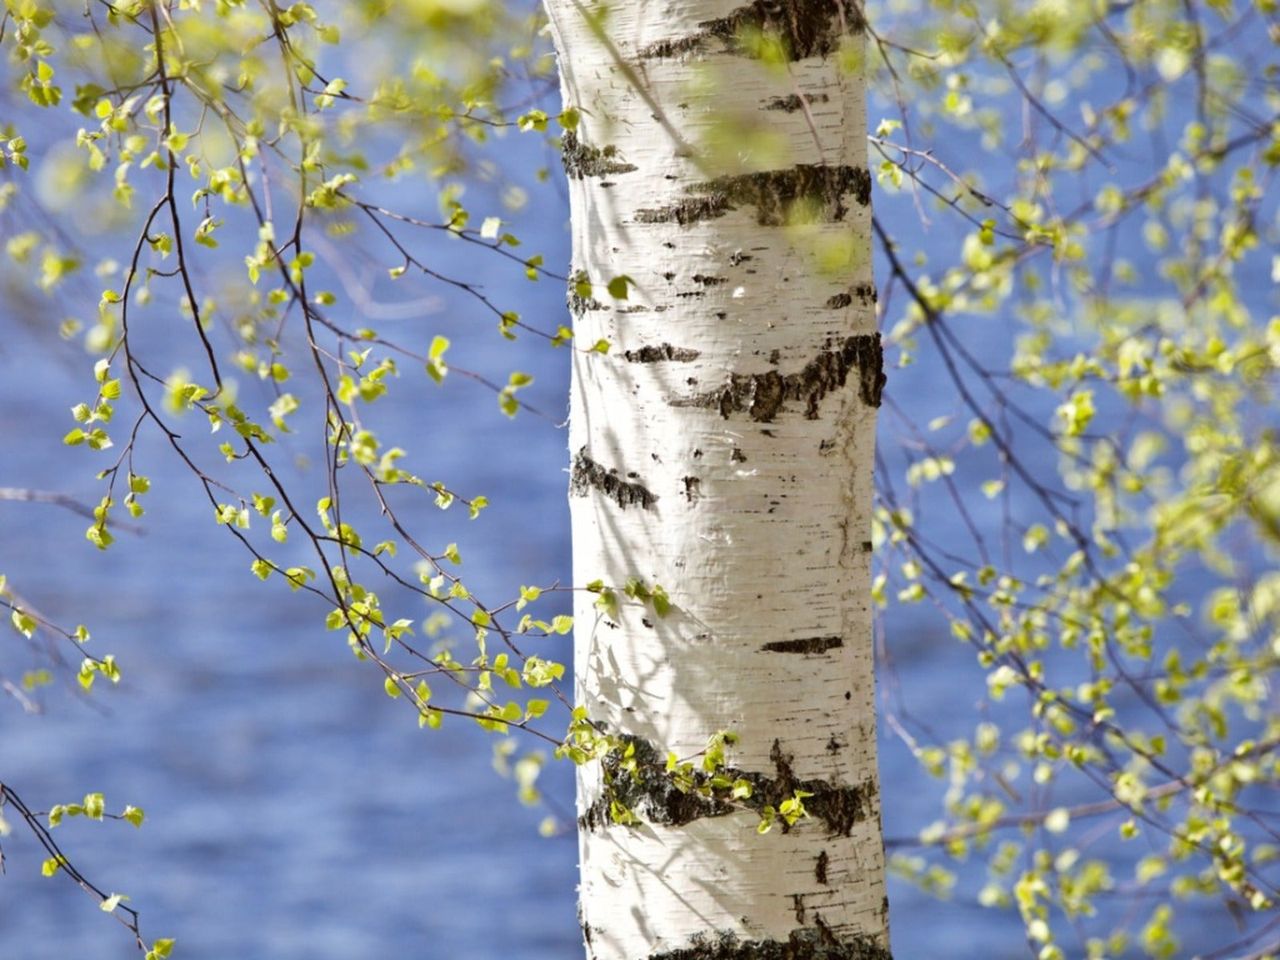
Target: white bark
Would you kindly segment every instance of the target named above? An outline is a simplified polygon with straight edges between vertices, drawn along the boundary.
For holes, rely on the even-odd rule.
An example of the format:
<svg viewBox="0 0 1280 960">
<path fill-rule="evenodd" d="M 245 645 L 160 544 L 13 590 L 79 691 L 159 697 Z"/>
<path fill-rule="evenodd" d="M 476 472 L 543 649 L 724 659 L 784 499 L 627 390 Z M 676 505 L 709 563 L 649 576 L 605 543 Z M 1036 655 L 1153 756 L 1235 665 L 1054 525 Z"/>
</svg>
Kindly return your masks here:
<svg viewBox="0 0 1280 960">
<path fill-rule="evenodd" d="M 674 608 L 664 619 L 649 605 L 622 599 L 616 624 L 593 607 L 594 595 L 578 593 L 576 667 L 579 701 L 607 731 L 636 739 L 642 777 L 619 772 L 609 787 L 599 764 L 580 769 L 582 918 L 589 956 L 601 960 L 736 957 L 843 958 L 888 956 L 875 740 L 868 543 L 876 408 L 881 384 L 870 256 L 864 81 L 846 54 L 863 43 L 855 8 L 835 0 L 616 0 L 608 10 L 591 0 L 547 0 L 559 51 L 565 105 L 582 111 L 581 125 L 567 145 L 575 263 L 595 283 L 594 297 L 576 304 L 576 345 L 610 340 L 609 355 L 575 351 L 570 436 L 575 580 L 623 586 L 631 577 L 667 588 Z M 666 787 L 660 768 L 668 751 L 691 758 L 724 729 L 738 735 L 728 766 L 755 784 L 754 806 L 808 790 L 809 819 L 758 836 L 759 811 L 685 797 Z M 773 67 L 751 56 L 746 37 L 759 28 L 779 34 L 793 58 Z M 627 802 L 641 823 L 617 825 L 606 814 L 610 798 Z M 603 285 L 621 274 L 635 281 L 625 302 L 608 297 Z"/>
</svg>

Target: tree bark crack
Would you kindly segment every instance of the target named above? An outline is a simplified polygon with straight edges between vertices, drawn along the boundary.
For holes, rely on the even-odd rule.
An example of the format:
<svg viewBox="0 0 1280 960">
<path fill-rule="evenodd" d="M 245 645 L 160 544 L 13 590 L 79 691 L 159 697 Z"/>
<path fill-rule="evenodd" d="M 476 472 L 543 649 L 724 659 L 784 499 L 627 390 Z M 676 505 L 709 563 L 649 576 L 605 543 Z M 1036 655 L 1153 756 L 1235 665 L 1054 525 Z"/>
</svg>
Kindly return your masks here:
<svg viewBox="0 0 1280 960">
<path fill-rule="evenodd" d="M 584 446 L 575 454 L 570 477 L 570 496 L 588 496 L 594 489 L 599 491 L 625 509 L 629 506 L 639 506 L 644 509 L 652 509 L 658 498 L 641 483 L 625 480 L 618 476 L 618 470 L 606 468 L 589 457 Z"/>
<path fill-rule="evenodd" d="M 844 646 L 843 637 L 832 635 L 801 638 L 792 640 L 772 641 L 764 644 L 761 649 L 768 652 L 803 654 L 819 654 Z"/>
<path fill-rule="evenodd" d="M 674 405 L 717 409 L 725 419 L 736 413 L 746 413 L 756 422 L 772 422 L 782 411 L 787 401 L 798 401 L 804 403 L 804 414 L 807 419 L 818 419 L 820 402 L 829 394 L 845 386 L 851 372 L 857 375 L 861 400 L 867 405 L 879 408 L 885 379 L 880 334 L 850 336 L 837 348 L 830 347 L 808 362 L 802 370 L 788 375 L 773 371 L 757 374 L 733 374 L 726 385 L 710 392 L 674 401 Z"/>
<path fill-rule="evenodd" d="M 849 836 L 854 825 L 870 816 L 876 788 L 874 781 L 851 785 L 833 784 L 823 779 L 798 779 L 791 767 L 792 758 L 783 753 L 780 741 L 774 740 L 770 756 L 776 769 L 772 775 L 729 767 L 716 772 L 715 777 L 729 783 L 740 779 L 752 784 L 751 797 L 731 800 L 731 788 L 713 786 L 711 773 L 694 772 L 692 789 L 684 789 L 667 769 L 665 755 L 649 741 L 624 735 L 624 747 L 610 752 L 601 761 L 605 787 L 601 795 L 577 820 L 581 830 L 600 830 L 615 824 L 609 810 L 615 801 L 650 823 L 681 827 L 698 819 L 728 815 L 744 807 L 757 811 L 768 805 L 776 809 L 799 790 L 805 792 L 804 805 L 810 817 L 821 822 L 832 836 Z M 776 821 L 784 832 L 793 829 L 780 818 Z M 625 747 L 634 747 L 631 757 L 624 757 Z"/>
<path fill-rule="evenodd" d="M 891 960 L 890 952 L 874 938 L 861 934 L 839 936 L 816 914 L 814 926 L 795 929 L 783 940 L 744 940 L 729 932 L 695 935 L 686 947 L 650 954 L 649 960 Z"/>
<path fill-rule="evenodd" d="M 628 362 L 639 363 L 652 363 L 665 361 L 688 362 L 695 360 L 701 355 L 700 351 L 688 348 L 676 347 L 668 343 L 664 342 L 658 345 L 647 345 L 636 350 L 624 351 L 623 356 Z"/>
<path fill-rule="evenodd" d="M 718 40 L 729 53 L 755 58 L 761 45 L 748 39 L 764 32 L 781 38 L 788 59 L 794 62 L 814 56 L 827 57 L 838 48 L 842 31 L 852 35 L 863 32 L 866 25 L 857 5 L 837 0 L 755 0 L 724 17 L 700 22 L 696 33 L 683 37 L 658 42 L 642 49 L 638 55 L 644 59 L 667 58 L 704 51 L 709 43 Z"/>
<path fill-rule="evenodd" d="M 828 102 L 830 98 L 828 94 L 809 94 L 805 95 L 793 94 L 787 96 L 774 98 L 765 104 L 765 109 L 781 111 L 791 113 L 800 111 L 807 105 Z"/>
<path fill-rule="evenodd" d="M 562 137 L 562 160 L 567 174 L 570 178 L 579 179 L 629 173 L 638 169 L 635 165 L 627 162 L 622 157 L 615 146 L 609 145 L 602 148 L 586 145 L 581 142 L 574 131 L 566 131 Z"/>
<path fill-rule="evenodd" d="M 788 169 L 727 176 L 689 185 L 685 190 L 693 196 L 660 207 L 639 209 L 634 216 L 637 223 L 661 223 L 674 222 L 685 225 L 720 217 L 742 206 L 755 207 L 759 225 L 782 226 L 794 218 L 842 221 L 849 212 L 844 198 L 851 194 L 860 207 L 870 205 L 871 176 L 865 168 L 846 165 L 799 164 Z"/>
</svg>

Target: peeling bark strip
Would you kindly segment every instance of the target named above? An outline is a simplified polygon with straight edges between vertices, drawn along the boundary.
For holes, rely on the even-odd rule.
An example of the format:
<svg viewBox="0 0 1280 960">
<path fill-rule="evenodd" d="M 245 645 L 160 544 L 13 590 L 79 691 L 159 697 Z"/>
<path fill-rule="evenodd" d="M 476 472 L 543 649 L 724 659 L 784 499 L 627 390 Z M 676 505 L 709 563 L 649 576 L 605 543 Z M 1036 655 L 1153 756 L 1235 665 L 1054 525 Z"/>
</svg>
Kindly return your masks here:
<svg viewBox="0 0 1280 960">
<path fill-rule="evenodd" d="M 835 649 L 843 647 L 844 643 L 843 638 L 839 636 L 820 636 L 790 640 L 769 642 L 764 644 L 761 649 L 768 652 L 804 654 L 819 654 Z"/>
<path fill-rule="evenodd" d="M 807 793 L 803 803 L 811 818 L 821 821 L 831 835 L 849 836 L 855 824 L 866 819 L 872 809 L 871 802 L 877 789 L 873 781 L 855 785 L 834 785 L 823 779 L 798 780 L 791 768 L 791 758 L 784 754 L 779 741 L 775 740 L 770 754 L 776 769 L 775 777 L 728 767 L 719 773 L 730 781 L 743 778 L 752 785 L 752 797 L 730 802 L 728 788 L 706 794 L 681 791 L 667 771 L 665 757 L 654 745 L 642 739 L 628 736 L 622 739 L 636 749 L 627 764 L 634 763 L 634 773 L 622 768 L 622 750 L 613 751 L 601 760 L 606 787 L 599 798 L 577 819 L 581 830 L 598 830 L 613 826 L 609 806 L 615 800 L 648 822 L 678 827 L 703 818 L 724 816 L 744 807 L 757 811 L 767 805 L 776 808 L 798 790 Z M 704 772 L 694 772 L 696 786 L 706 786 L 712 777 Z M 779 818 L 783 833 L 793 829 Z"/>
<path fill-rule="evenodd" d="M 766 110 L 776 110 L 791 113 L 802 110 L 806 104 L 821 103 L 828 102 L 830 98 L 828 94 L 812 94 L 806 95 L 792 94 L 788 96 L 776 98 L 764 104 Z"/>
<path fill-rule="evenodd" d="M 747 412 L 756 422 L 773 422 L 788 400 L 805 402 L 805 419 L 817 419 L 820 402 L 830 393 L 845 386 L 850 372 L 857 372 L 861 399 L 869 406 L 879 407 L 884 381 L 882 346 L 879 333 L 848 337 L 839 349 L 828 349 L 812 360 L 799 372 L 785 375 L 774 371 L 758 374 L 734 374 L 727 385 L 717 390 L 688 399 L 676 400 L 673 405 L 716 408 L 726 420 L 734 413 Z"/>
<path fill-rule="evenodd" d="M 801 214 L 827 221 L 842 221 L 849 211 L 843 199 L 851 193 L 858 204 L 865 207 L 870 203 L 871 177 L 864 167 L 799 164 L 789 169 L 722 177 L 687 187 L 694 196 L 662 207 L 637 210 L 633 218 L 640 223 L 661 223 L 674 222 L 684 225 L 720 217 L 742 206 L 755 206 L 759 225 L 783 226 L 790 218 Z"/>
<path fill-rule="evenodd" d="M 563 162 L 567 175 L 571 178 L 598 177 L 633 172 L 638 168 L 623 159 L 615 146 L 610 145 L 600 148 L 586 145 L 581 142 L 574 131 L 566 131 L 562 137 Z"/>
<path fill-rule="evenodd" d="M 658 498 L 639 482 L 628 482 L 618 477 L 616 469 L 607 469 L 589 457 L 584 446 L 574 457 L 570 480 L 570 496 L 586 496 L 593 490 L 599 490 L 623 508 L 637 505 L 645 509 L 651 509 Z"/>
<path fill-rule="evenodd" d="M 726 17 L 699 22 L 698 32 L 685 37 L 656 43 L 640 51 L 641 59 L 667 58 L 704 50 L 711 40 L 720 40 L 729 52 L 741 56 L 753 57 L 758 45 L 750 42 L 749 38 L 759 33 L 773 33 L 781 38 L 789 59 L 793 62 L 815 56 L 826 57 L 837 49 L 842 30 L 852 35 L 864 32 L 865 23 L 856 5 L 838 0 L 757 0 L 750 4 L 736 9 Z"/>
<path fill-rule="evenodd" d="M 817 926 L 793 929 L 786 940 L 742 940 L 729 931 L 712 937 L 696 935 L 687 947 L 651 954 L 648 960 L 892 960 L 890 952 L 872 938 L 864 935 L 840 938 L 816 916 Z"/>
<path fill-rule="evenodd" d="M 627 361 L 635 363 L 652 363 L 664 361 L 690 362 L 697 359 L 700 355 L 700 351 L 686 348 L 675 347 L 668 343 L 664 342 L 658 346 L 647 345 L 637 350 L 624 351 L 623 356 Z"/>
</svg>

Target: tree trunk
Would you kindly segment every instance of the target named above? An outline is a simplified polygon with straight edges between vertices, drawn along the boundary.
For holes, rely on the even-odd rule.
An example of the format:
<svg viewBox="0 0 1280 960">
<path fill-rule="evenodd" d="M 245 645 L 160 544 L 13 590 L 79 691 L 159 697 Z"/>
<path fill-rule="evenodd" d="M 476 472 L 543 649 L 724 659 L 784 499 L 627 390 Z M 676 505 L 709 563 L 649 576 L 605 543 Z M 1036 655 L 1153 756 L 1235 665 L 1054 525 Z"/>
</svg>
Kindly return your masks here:
<svg viewBox="0 0 1280 960">
<path fill-rule="evenodd" d="M 597 960 L 888 957 L 876 758 L 869 571 L 875 413 L 883 381 L 871 265 L 861 16 L 846 0 L 621 0 L 606 7 L 591 0 L 546 0 L 556 36 L 565 106 L 580 111 L 580 124 L 564 137 L 571 192 L 574 270 L 595 286 L 570 285 L 575 328 L 570 444 L 575 581 L 601 581 L 619 597 L 579 590 L 575 611 L 577 696 L 596 728 L 623 740 L 603 761 L 579 768 L 581 916 L 588 955 Z M 734 733 L 722 766 L 705 773 L 699 756 L 722 731 Z M 667 772 L 668 752 L 695 762 L 693 772 Z M 798 797 L 808 814 L 790 825 L 784 813 Z M 771 831 L 758 835 L 768 807 L 776 812 Z M 603 338 L 611 345 L 606 355 L 583 350 Z"/>
</svg>

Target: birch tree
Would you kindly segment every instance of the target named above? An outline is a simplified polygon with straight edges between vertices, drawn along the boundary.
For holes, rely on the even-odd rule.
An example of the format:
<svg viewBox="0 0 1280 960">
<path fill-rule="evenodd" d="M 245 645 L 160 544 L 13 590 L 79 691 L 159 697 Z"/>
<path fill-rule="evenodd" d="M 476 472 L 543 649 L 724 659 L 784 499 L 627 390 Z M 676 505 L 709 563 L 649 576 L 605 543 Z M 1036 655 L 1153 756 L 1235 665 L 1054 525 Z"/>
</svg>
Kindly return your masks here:
<svg viewBox="0 0 1280 960">
<path fill-rule="evenodd" d="M 6 0 L 0 8 L 0 325 L 0 507 L 55 521 L 3 529 L 0 604 L 12 632 L 0 655 L 6 721 L 82 697 L 147 696 L 139 659 L 182 656 L 181 636 L 98 601 L 114 586 L 84 575 L 78 550 L 107 557 L 133 600 L 193 587 L 187 559 L 209 533 L 243 551 L 245 585 L 220 595 L 279 624 L 282 596 L 304 602 L 284 637 L 227 637 L 227 655 L 251 662 L 266 642 L 311 667 L 311 624 L 426 739 L 478 725 L 552 844 L 581 842 L 581 924 L 572 923 L 572 886 L 537 891 L 539 912 L 564 911 L 556 958 L 580 938 L 593 959 L 884 958 L 888 945 L 882 872 L 892 877 L 898 954 L 1259 958 L 1277 954 L 1279 724 L 1275 688 L 1280 607 L 1280 467 L 1274 409 L 1280 342 L 1274 297 L 1280 111 L 1275 0 L 883 0 L 547 0 L 547 10 L 499 0 Z M 188 864 L 167 861 L 119 891 L 101 845 L 151 823 L 120 762 L 71 797 L 51 796 L 48 771 L 70 765 L 51 739 L 47 764 L 17 772 L 31 740 L 0 768 L 0 835 L 9 884 L 50 882 L 124 924 L 146 960 L 200 952 L 200 916 L 157 938 L 150 909 Z M 549 487 L 572 503 L 575 570 L 561 577 L 541 526 Z M 889 830 L 882 856 L 870 661 L 874 610 Z M 368 950 L 404 951 L 423 909 L 411 895 L 378 931 Z M 577 810 L 538 779 L 554 758 L 576 763 Z M 445 810 L 404 806 L 428 848 Z M 179 552 L 136 535 L 182 522 Z M 469 903 L 487 933 L 517 912 Z M 316 932 L 300 914 L 296 950 Z M 344 896 L 321 876 L 316 896 Z"/>
<path fill-rule="evenodd" d="M 572 295 L 577 339 L 614 345 L 606 357 L 579 353 L 573 365 L 571 432 L 575 580 L 630 585 L 625 598 L 578 596 L 575 669 L 582 722 L 622 738 L 600 765 L 579 768 L 581 923 L 592 958 L 884 956 L 888 935 L 876 763 L 869 576 L 871 483 L 875 426 L 883 379 L 871 270 L 861 22 L 855 10 L 834 2 L 593 4 L 550 1 L 565 104 L 578 118 L 566 137 L 565 164 L 570 180 L 575 276 L 609 279 L 606 290 L 585 284 Z M 680 791 L 680 776 L 715 784 L 709 795 Z M 698 770 L 681 759 L 701 754 L 710 761 Z"/>
</svg>

